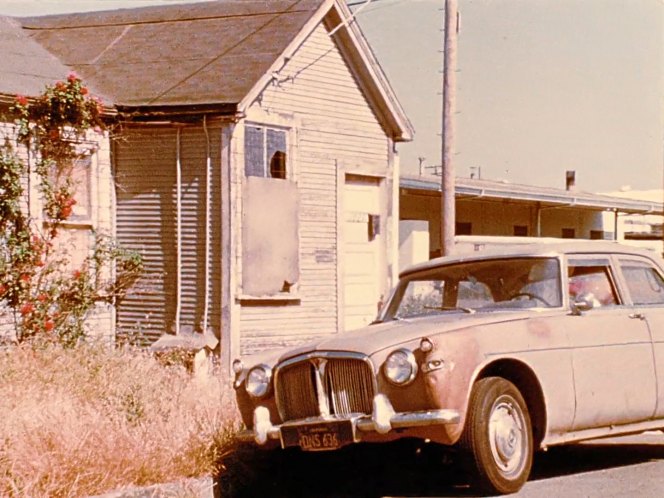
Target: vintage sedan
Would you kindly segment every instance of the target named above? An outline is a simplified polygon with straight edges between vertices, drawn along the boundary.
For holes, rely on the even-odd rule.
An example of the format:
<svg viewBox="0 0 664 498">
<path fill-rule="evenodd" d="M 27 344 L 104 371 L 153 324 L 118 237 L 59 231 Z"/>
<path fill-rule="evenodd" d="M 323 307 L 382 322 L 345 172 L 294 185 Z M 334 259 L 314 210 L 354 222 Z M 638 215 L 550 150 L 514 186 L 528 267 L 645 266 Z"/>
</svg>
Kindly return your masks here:
<svg viewBox="0 0 664 498">
<path fill-rule="evenodd" d="M 352 443 L 389 441 L 399 438 L 418 438 L 436 443 L 456 446 L 469 464 L 477 487 L 487 493 L 516 493 L 528 479 L 535 450 L 582 440 L 664 428 L 664 266 L 656 254 L 608 242 L 574 242 L 557 244 L 521 246 L 494 252 L 487 251 L 432 260 L 403 271 L 399 283 L 373 325 L 323 339 L 311 344 L 272 354 L 259 360 L 236 360 L 233 365 L 238 403 L 246 428 L 238 437 L 262 445 L 296 446 L 305 451 L 333 450 Z"/>
</svg>

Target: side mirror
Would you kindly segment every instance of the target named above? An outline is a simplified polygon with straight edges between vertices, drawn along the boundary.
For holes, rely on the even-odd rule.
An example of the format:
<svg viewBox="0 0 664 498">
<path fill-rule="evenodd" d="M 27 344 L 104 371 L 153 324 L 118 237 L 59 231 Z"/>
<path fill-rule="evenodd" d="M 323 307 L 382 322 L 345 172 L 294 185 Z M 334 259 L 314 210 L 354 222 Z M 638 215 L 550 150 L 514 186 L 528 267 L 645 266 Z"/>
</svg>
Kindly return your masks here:
<svg viewBox="0 0 664 498">
<path fill-rule="evenodd" d="M 572 314 L 577 316 L 594 308 L 594 304 L 595 298 L 591 293 L 585 293 L 575 297 L 573 295 L 571 303 Z"/>
</svg>

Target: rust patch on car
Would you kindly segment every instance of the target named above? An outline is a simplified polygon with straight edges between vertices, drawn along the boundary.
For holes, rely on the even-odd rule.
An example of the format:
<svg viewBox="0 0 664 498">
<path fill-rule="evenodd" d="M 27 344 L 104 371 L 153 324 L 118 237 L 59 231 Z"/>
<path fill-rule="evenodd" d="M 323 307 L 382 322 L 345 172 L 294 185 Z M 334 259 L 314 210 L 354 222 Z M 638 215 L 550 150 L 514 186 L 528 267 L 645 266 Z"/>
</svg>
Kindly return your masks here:
<svg viewBox="0 0 664 498">
<path fill-rule="evenodd" d="M 528 333 L 540 338 L 549 338 L 551 334 L 551 328 L 542 320 L 530 320 L 526 321 Z"/>
<path fill-rule="evenodd" d="M 475 334 L 463 332 L 469 336 L 455 335 L 455 337 L 446 337 L 444 341 L 439 339 L 434 341 L 437 347 L 427 356 L 427 360 L 444 361 L 444 367 L 425 374 L 428 398 L 433 408 L 458 410 L 462 417 L 461 423 L 445 426 L 444 431 L 435 438 L 456 441 L 460 435 L 463 428 L 463 419 L 465 415 L 467 400 L 473 374 L 475 368 L 482 360 L 479 345 L 475 336 L 481 332 L 478 330 Z"/>
</svg>

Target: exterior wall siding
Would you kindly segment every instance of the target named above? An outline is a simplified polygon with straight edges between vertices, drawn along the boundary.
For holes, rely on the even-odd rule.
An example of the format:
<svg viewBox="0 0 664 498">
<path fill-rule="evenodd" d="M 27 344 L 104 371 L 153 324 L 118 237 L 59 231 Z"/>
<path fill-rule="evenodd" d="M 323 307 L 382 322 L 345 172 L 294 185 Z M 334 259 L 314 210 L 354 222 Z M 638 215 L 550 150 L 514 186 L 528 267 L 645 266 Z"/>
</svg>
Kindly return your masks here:
<svg viewBox="0 0 664 498">
<path fill-rule="evenodd" d="M 177 300 L 177 198 L 176 177 L 178 154 L 178 131 L 172 127 L 156 128 L 129 128 L 115 146 L 117 217 L 117 236 L 121 244 L 142 254 L 145 264 L 145 273 L 134 292 L 120 305 L 117 319 L 118 333 L 145 342 L 152 342 L 164 333 L 175 332 Z M 207 140 L 203 127 L 181 127 L 179 152 L 181 168 L 182 255 L 181 260 L 180 328 L 200 332 L 203 325 L 205 282 L 205 247 Z M 210 268 L 208 327 L 219 334 L 220 326 L 221 259 L 220 142 L 221 131 L 218 126 L 208 128 L 211 173 Z"/>
<path fill-rule="evenodd" d="M 339 304 L 339 232 L 343 225 L 339 210 L 344 179 L 343 172 L 389 177 L 389 142 L 351 72 L 323 26 L 319 26 L 256 101 L 247 114 L 248 121 L 269 123 L 271 116 L 293 127 L 296 148 L 291 155 L 300 196 L 299 232 L 300 262 L 299 302 L 281 305 L 260 302 L 242 306 L 240 314 L 241 354 L 247 354 L 274 347 L 297 344 L 319 337 L 336 333 L 339 329 L 341 311 Z M 244 167 L 240 146 L 235 159 L 239 172 Z M 236 265 L 241 272 L 241 252 Z M 235 137 L 239 143 L 243 139 L 240 134 Z"/>
</svg>

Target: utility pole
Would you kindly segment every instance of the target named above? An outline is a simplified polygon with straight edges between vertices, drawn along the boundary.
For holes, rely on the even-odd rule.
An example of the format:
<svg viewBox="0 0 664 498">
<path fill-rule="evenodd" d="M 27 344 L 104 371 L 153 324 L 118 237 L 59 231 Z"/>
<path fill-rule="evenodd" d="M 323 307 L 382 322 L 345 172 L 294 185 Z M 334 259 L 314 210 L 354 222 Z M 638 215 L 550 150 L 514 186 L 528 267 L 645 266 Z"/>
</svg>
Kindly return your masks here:
<svg viewBox="0 0 664 498">
<path fill-rule="evenodd" d="M 455 124 L 456 77 L 458 18 L 458 0 L 445 0 L 444 54 L 443 71 L 443 88 L 442 93 L 443 97 L 442 116 L 442 165 L 441 188 L 441 255 L 448 255 L 452 253 L 454 248 L 455 222 L 455 177 L 454 154 Z"/>
</svg>

